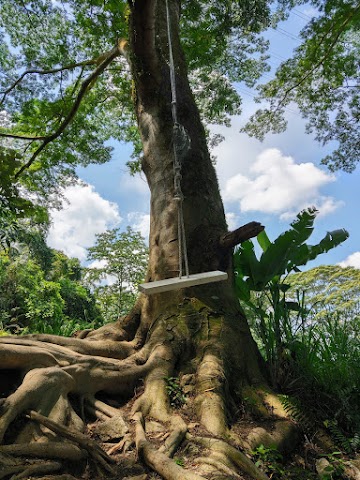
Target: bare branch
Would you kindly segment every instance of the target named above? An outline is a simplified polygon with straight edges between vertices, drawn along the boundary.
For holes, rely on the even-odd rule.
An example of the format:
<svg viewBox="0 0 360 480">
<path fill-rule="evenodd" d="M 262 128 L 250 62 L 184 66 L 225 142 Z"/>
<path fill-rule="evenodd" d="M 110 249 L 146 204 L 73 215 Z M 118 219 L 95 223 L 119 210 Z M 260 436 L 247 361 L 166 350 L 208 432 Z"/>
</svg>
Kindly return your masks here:
<svg viewBox="0 0 360 480">
<path fill-rule="evenodd" d="M 226 233 L 220 240 L 220 245 L 225 248 L 230 249 L 243 242 L 258 235 L 262 231 L 264 230 L 264 226 L 257 222 L 253 221 L 231 232 Z"/>
<path fill-rule="evenodd" d="M 100 57 L 102 60 L 98 66 L 82 83 L 76 98 L 70 110 L 55 132 L 45 137 L 42 143 L 35 151 L 27 163 L 22 166 L 15 175 L 17 179 L 23 172 L 25 170 L 30 167 L 35 160 L 45 147 L 61 135 L 74 117 L 79 108 L 84 97 L 88 90 L 90 90 L 94 81 L 98 78 L 113 60 L 120 55 L 127 57 L 127 42 L 124 40 L 120 40 L 116 46 L 110 51 Z"/>
</svg>

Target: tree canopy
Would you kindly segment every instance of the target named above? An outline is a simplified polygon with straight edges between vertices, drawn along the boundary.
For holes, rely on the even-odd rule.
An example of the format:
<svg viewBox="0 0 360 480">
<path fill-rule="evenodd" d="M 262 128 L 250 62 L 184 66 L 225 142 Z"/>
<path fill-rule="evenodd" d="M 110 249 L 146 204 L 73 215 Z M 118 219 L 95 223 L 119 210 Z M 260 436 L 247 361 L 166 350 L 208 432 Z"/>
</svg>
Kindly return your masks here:
<svg viewBox="0 0 360 480">
<path fill-rule="evenodd" d="M 3 115 L 0 127 L 0 136 L 18 152 L 22 162 L 13 175 L 29 186 L 47 195 L 76 177 L 76 166 L 109 161 L 111 154 L 110 139 L 132 142 L 134 146 L 133 161 L 129 162 L 132 172 L 138 169 L 142 146 L 138 135 L 133 107 L 133 91 L 128 60 L 128 19 L 133 2 L 118 1 L 72 0 L 59 3 L 46 0 L 27 2 L 4 0 L 0 7 L 0 105 Z M 335 150 L 322 161 L 332 169 L 353 170 L 359 157 L 358 127 L 359 107 L 359 8 L 354 2 L 314 1 L 308 2 L 317 12 L 300 34 L 303 41 L 290 59 L 280 65 L 273 80 L 260 87 L 260 99 L 270 100 L 270 106 L 257 112 L 244 130 L 261 138 L 269 131 L 281 131 L 286 128 L 285 109 L 289 103 L 296 102 L 307 121 L 307 128 L 322 143 L 337 142 Z M 303 4 L 303 0 L 271 2 L 262 1 L 250 2 L 211 2 L 187 0 L 181 4 L 181 40 L 187 63 L 190 82 L 204 122 L 229 125 L 231 116 L 241 112 L 241 99 L 233 84 L 242 82 L 253 87 L 267 68 L 266 51 L 268 43 L 261 36 L 261 32 L 286 17 L 292 7 Z M 214 136 L 209 142 L 216 143 L 220 137 Z"/>
<path fill-rule="evenodd" d="M 107 141 L 111 139 L 134 142 L 134 160 L 139 157 L 141 150 L 133 108 L 131 79 L 127 58 L 128 18 L 132 2 L 118 1 L 98 2 L 94 0 L 54 2 L 43 0 L 33 2 L 5 1 L 0 6 L 0 31 L 2 43 L 0 54 L 0 107 L 6 114 L 1 127 L 0 136 L 21 154 L 21 165 L 15 173 L 15 178 L 22 177 L 22 182 L 33 185 L 44 194 L 57 190 L 58 186 L 74 178 L 76 165 L 86 165 L 90 162 L 102 163 L 110 159 L 111 149 Z M 208 123 L 229 123 L 229 117 L 240 111 L 241 100 L 232 83 L 243 81 L 252 85 L 265 67 L 264 54 L 266 44 L 258 34 L 269 22 L 271 15 L 268 3 L 264 1 L 250 2 L 195 2 L 191 0 L 183 2 L 181 20 L 182 41 L 188 64 L 189 74 L 204 121 Z M 139 168 L 135 162 L 131 168 Z"/>
<path fill-rule="evenodd" d="M 47 247 L 43 237 L 38 231 L 27 235 L 20 244 L 18 237 L 16 246 L 0 252 L 0 329 L 10 333 L 47 333 L 69 335 L 82 328 L 101 325 L 103 321 L 100 311 L 95 302 L 95 297 L 85 285 L 83 281 L 83 270 L 78 259 L 68 257 L 61 252 Z"/>
<path fill-rule="evenodd" d="M 360 319 L 360 304 L 359 300 L 360 274 L 360 270 L 355 268 L 349 267 L 344 268 L 336 265 L 323 265 L 303 272 L 297 273 L 289 276 L 287 280 L 291 287 L 287 295 L 295 297 L 297 291 L 304 292 L 308 313 L 309 319 L 319 321 L 327 317 L 336 317 L 340 315 L 344 318 L 355 318 Z"/>
<path fill-rule="evenodd" d="M 274 79 L 259 87 L 259 100 L 268 101 L 268 107 L 259 109 L 253 116 L 245 128 L 246 132 L 261 139 L 268 131 L 279 132 L 286 130 L 287 123 L 285 119 L 286 107 L 293 102 L 298 106 L 301 114 L 307 121 L 307 133 L 313 133 L 318 141 L 324 145 L 329 144 L 335 149 L 321 161 L 332 170 L 342 169 L 348 172 L 353 171 L 360 158 L 359 125 L 360 111 L 359 107 L 360 103 L 360 8 L 358 2 L 352 1 L 315 0 L 308 2 L 317 12 L 299 34 L 302 42 L 291 58 L 283 62 L 277 70 Z"/>
</svg>

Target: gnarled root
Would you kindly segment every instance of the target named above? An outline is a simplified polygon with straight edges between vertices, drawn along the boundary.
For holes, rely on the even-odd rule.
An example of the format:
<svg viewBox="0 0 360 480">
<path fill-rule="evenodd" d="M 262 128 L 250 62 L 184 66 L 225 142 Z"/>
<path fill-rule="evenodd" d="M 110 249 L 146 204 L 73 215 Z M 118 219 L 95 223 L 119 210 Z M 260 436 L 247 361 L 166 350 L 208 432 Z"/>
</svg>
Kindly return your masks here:
<svg viewBox="0 0 360 480">
<path fill-rule="evenodd" d="M 144 459 L 147 465 L 148 465 L 161 475 L 165 480 L 204 480 L 202 477 L 192 472 L 184 470 L 183 468 L 179 466 L 163 453 L 154 449 L 146 439 L 144 427 L 144 422 L 142 414 L 139 412 L 134 415 L 136 438 L 136 446 L 139 453 Z"/>
<path fill-rule="evenodd" d="M 114 463 L 113 459 L 106 454 L 99 446 L 96 442 L 89 438 L 85 435 L 79 432 L 72 431 L 64 426 L 58 425 L 56 423 L 34 411 L 30 411 L 29 418 L 38 422 L 45 426 L 54 432 L 69 440 L 76 443 L 81 447 L 87 450 L 94 460 L 104 467 L 104 469 L 110 473 L 114 473 L 114 471 L 109 464 Z"/>
<path fill-rule="evenodd" d="M 89 461 L 108 475 L 117 474 L 123 459 L 137 461 L 137 455 L 146 465 L 167 480 L 204 480 L 215 475 L 230 479 L 241 479 L 243 474 L 258 480 L 266 480 L 267 476 L 257 468 L 243 450 L 247 446 L 252 447 L 255 441 L 263 442 L 264 436 L 255 438 L 256 429 L 247 436 L 239 437 L 232 428 L 229 405 L 240 400 L 233 394 L 252 378 L 260 376 L 254 361 L 248 370 L 236 367 L 247 356 L 248 332 L 238 355 L 238 343 L 235 339 L 241 332 L 236 323 L 230 328 L 223 317 L 216 315 L 200 301 L 186 301 L 150 322 L 148 317 L 134 329 L 134 317 L 129 320 L 129 330 L 107 326 L 96 332 L 87 332 L 84 338 L 62 339 L 50 335 L 38 335 L 0 338 L 0 370 L 17 373 L 0 400 L 0 439 L 7 444 L 0 447 L 0 472 L 22 478 L 51 474 L 48 478 L 59 479 L 74 472 L 66 473 L 66 464 L 76 465 L 79 470 Z M 185 404 L 174 406 L 168 386 L 168 380 L 177 376 L 188 380 L 186 393 L 176 392 Z M 254 389 L 263 414 L 271 410 L 271 418 L 286 423 L 277 405 L 270 408 L 270 394 Z M 171 459 L 178 451 L 196 450 L 196 454 L 184 455 L 184 459 Z M 37 458 L 49 459 L 43 464 L 46 471 L 40 469 Z M 230 377 L 228 365 L 232 365 L 234 373 Z M 230 393 L 229 382 L 235 386 Z M 97 478 L 97 472 L 92 472 L 92 478 Z M 88 438 L 89 430 L 95 439 Z M 279 438 L 285 433 L 281 429 Z"/>
<path fill-rule="evenodd" d="M 21 472 L 17 475 L 13 475 L 10 479 L 13 480 L 27 479 L 34 476 L 55 472 L 61 469 L 62 465 L 61 463 L 53 461 L 37 463 L 27 465 L 8 467 L 0 471 L 0 479 L 6 477 L 11 474 Z"/>
<path fill-rule="evenodd" d="M 194 443 L 196 443 L 208 449 L 211 453 L 207 460 L 210 458 L 211 463 L 214 464 L 221 465 L 221 470 L 232 471 L 234 476 L 238 470 L 239 470 L 249 475 L 256 480 L 268 480 L 268 477 L 242 452 L 238 450 L 226 442 L 222 440 L 206 437 L 200 437 L 192 436 L 188 434 L 187 439 Z"/>
</svg>

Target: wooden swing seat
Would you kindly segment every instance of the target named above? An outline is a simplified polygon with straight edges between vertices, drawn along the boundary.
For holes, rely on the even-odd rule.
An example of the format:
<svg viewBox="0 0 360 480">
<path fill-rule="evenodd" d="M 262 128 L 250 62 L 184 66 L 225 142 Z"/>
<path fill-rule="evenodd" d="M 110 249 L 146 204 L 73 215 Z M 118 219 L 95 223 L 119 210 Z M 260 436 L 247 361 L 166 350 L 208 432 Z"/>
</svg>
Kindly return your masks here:
<svg viewBox="0 0 360 480">
<path fill-rule="evenodd" d="M 225 281 L 228 277 L 227 273 L 220 271 L 213 271 L 207 272 L 194 274 L 187 276 L 178 277 L 146 283 L 139 285 L 139 290 L 143 293 L 149 295 L 188 287 L 220 281 Z"/>
</svg>

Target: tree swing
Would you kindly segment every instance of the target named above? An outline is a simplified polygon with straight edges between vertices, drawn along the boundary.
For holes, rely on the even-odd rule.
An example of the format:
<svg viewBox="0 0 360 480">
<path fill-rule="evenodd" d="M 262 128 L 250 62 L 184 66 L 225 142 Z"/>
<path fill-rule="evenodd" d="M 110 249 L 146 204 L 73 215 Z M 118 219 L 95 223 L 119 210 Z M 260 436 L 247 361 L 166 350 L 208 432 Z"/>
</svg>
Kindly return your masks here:
<svg viewBox="0 0 360 480">
<path fill-rule="evenodd" d="M 184 128 L 177 120 L 177 110 L 176 87 L 174 62 L 172 44 L 172 40 L 168 0 L 166 0 L 166 9 L 167 31 L 169 50 L 170 79 L 172 100 L 173 140 L 174 168 L 174 199 L 178 206 L 178 234 L 179 256 L 179 277 L 172 278 L 141 284 L 139 286 L 139 291 L 148 295 L 203 284 L 226 280 L 228 277 L 227 273 L 220 271 L 213 271 L 189 275 L 189 271 L 185 229 L 183 213 L 183 201 L 184 199 L 181 188 L 181 160 L 186 154 L 190 147 L 190 139 Z M 183 274 L 183 265 L 185 268 L 185 274 Z"/>
</svg>

